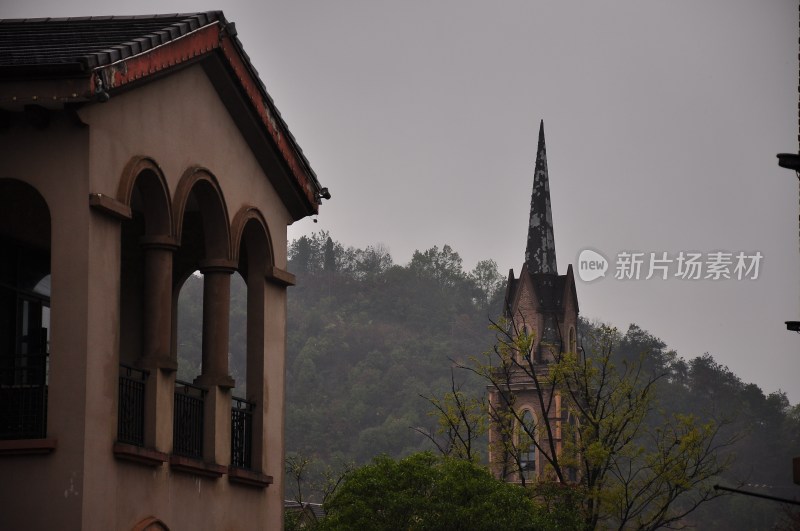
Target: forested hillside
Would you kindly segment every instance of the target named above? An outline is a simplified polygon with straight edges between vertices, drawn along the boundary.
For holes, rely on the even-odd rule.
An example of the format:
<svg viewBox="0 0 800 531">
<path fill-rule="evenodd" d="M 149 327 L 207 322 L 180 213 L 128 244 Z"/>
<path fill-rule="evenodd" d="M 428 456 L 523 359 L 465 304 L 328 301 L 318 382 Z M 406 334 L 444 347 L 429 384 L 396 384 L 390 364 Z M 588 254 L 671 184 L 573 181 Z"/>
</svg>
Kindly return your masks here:
<svg viewBox="0 0 800 531">
<path fill-rule="evenodd" d="M 472 273 L 463 272 L 460 257 L 447 246 L 416 253 L 407 266 L 394 265 L 389 253 L 377 246 L 363 250 L 347 249 L 321 234 L 313 238 L 302 238 L 291 245 L 290 269 L 298 275 L 298 285 L 292 288 L 289 300 L 289 342 L 287 352 L 287 449 L 327 461 L 336 455 L 361 463 L 380 453 L 398 456 L 429 447 L 424 437 L 409 427 L 432 427 L 436 422 L 427 414 L 429 406 L 419 395 L 440 394 L 449 388 L 451 359 L 463 359 L 490 346 L 493 338 L 488 328 L 488 317 L 499 313 L 498 296 L 502 281 L 493 262 L 481 262 Z"/>
<path fill-rule="evenodd" d="M 431 405 L 419 395 L 440 396 L 450 390 L 452 360 L 463 361 L 490 348 L 495 340 L 488 321 L 500 314 L 505 279 L 491 259 L 480 262 L 473 271 L 465 272 L 459 255 L 448 246 L 416 252 L 408 265 L 394 264 L 389 252 L 379 246 L 362 249 L 346 248 L 323 232 L 291 242 L 289 270 L 297 275 L 297 286 L 289 289 L 286 400 L 286 453 L 304 455 L 324 465 L 346 460 L 361 464 L 382 453 L 397 457 L 419 450 L 434 450 L 433 444 L 412 428 L 435 429 L 436 419 L 429 415 Z M 799 487 L 792 485 L 791 458 L 800 454 L 800 407 L 791 405 L 783 392 L 765 393 L 716 362 L 710 353 L 674 353 L 662 340 L 632 324 L 620 337 L 615 353 L 619 363 L 645 355 L 645 370 L 668 375 L 659 381 L 660 409 L 730 422 L 725 429 L 739 439 L 729 450 L 735 457 L 733 467 L 718 483 L 786 498 L 796 497 Z M 703 529 L 771 529 L 786 518 L 786 505 L 735 494 L 709 503 L 692 515 L 692 522 Z M 192 276 L 182 292 L 179 314 L 179 351 L 183 378 L 192 378 L 199 370 L 199 328 L 192 328 L 201 310 L 202 282 Z M 244 372 L 244 283 L 237 277 L 232 286 L 231 371 L 238 381 Z M 485 384 L 456 369 L 456 379 L 477 396 L 485 392 Z M 594 324 L 583 322 L 581 334 L 588 334 Z"/>
</svg>

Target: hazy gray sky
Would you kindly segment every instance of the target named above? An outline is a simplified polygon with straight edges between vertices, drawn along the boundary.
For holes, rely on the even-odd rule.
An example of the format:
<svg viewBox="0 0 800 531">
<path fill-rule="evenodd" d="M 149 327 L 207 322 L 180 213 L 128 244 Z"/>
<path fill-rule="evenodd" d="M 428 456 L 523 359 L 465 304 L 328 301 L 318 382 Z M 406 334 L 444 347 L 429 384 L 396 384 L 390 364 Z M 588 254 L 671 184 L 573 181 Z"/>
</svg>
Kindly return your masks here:
<svg viewBox="0 0 800 531">
<path fill-rule="evenodd" d="M 545 122 L 556 245 L 562 274 L 587 246 L 613 261 L 605 279 L 577 284 L 582 315 L 625 327 L 632 321 L 656 334 L 687 359 L 708 352 L 748 382 L 755 382 L 767 392 L 784 389 L 794 403 L 800 401 L 800 336 L 785 331 L 784 320 L 800 320 L 800 254 L 798 250 L 798 178 L 777 166 L 775 153 L 797 151 L 798 3 L 786 0 L 538 1 L 481 1 L 452 0 L 224 2 L 162 0 L 130 2 L 7 0 L 0 7 L 0 18 L 186 12 L 223 8 L 287 123 L 333 199 L 323 204 L 317 225 L 307 219 L 291 228 L 290 238 L 323 228 L 347 246 L 385 245 L 398 263 L 407 263 L 414 250 L 450 243 L 470 269 L 479 260 L 492 257 L 504 272 L 522 266 L 539 119 Z M 614 280 L 615 255 L 622 251 L 657 252 L 741 252 L 763 254 L 758 280 Z"/>
</svg>

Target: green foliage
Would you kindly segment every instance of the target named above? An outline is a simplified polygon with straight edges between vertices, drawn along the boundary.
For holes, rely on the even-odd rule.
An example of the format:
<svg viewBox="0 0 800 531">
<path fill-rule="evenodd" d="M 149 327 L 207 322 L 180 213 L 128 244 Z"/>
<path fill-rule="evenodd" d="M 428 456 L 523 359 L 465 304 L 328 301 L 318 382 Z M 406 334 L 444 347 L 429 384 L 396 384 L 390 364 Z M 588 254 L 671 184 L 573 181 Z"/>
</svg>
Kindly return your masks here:
<svg viewBox="0 0 800 531">
<path fill-rule="evenodd" d="M 336 455 L 363 464 L 380 452 L 399 457 L 430 448 L 430 442 L 421 433 L 435 433 L 437 426 L 419 395 L 437 396 L 449 389 L 451 361 L 490 344 L 493 337 L 484 325 L 489 308 L 486 301 L 493 300 L 497 294 L 482 291 L 461 269 L 461 258 L 448 246 L 417 253 L 407 266 L 394 265 L 387 251 L 379 246 L 362 250 L 343 247 L 324 232 L 290 244 L 290 269 L 298 274 L 298 285 L 289 290 L 287 357 L 287 449 L 327 462 Z M 478 440 L 474 448 L 474 455 L 485 455 L 485 441 Z M 471 394 L 480 385 L 476 379 L 465 382 L 465 390 Z M 488 264 L 482 265 L 487 277 L 491 278 Z"/>
<path fill-rule="evenodd" d="M 287 491 L 293 492 L 293 499 L 301 505 L 304 501 L 303 485 L 307 478 L 308 469 L 311 462 L 309 458 L 297 455 L 288 455 L 286 461 Z"/>
<path fill-rule="evenodd" d="M 316 498 L 324 502 L 337 488 L 344 477 L 355 468 L 354 463 L 339 461 L 336 466 L 329 464 L 322 463 L 306 456 L 292 453 L 285 458 L 286 482 L 286 497 L 296 502 L 301 506 L 307 503 L 309 499 Z"/>
<path fill-rule="evenodd" d="M 313 529 L 313 526 L 309 525 L 307 521 L 304 517 L 304 513 L 302 511 L 286 510 L 284 512 L 284 531 L 298 531 L 304 529 L 308 530 Z"/>
<path fill-rule="evenodd" d="M 523 488 L 496 480 L 484 469 L 468 461 L 435 457 L 429 453 L 418 453 L 397 461 L 385 456 L 375 458 L 372 463 L 350 473 L 325 505 L 327 515 L 318 529 L 331 530 L 369 529 L 374 531 L 389 530 L 436 530 L 447 529 L 496 530 L 551 529 L 549 515 L 535 505 Z"/>
<path fill-rule="evenodd" d="M 582 503 L 586 496 L 586 492 L 581 486 L 557 482 L 549 480 L 541 480 L 527 487 L 539 510 L 537 514 L 537 528 L 562 531 L 581 530 L 585 529 L 585 520 L 584 515 L 580 509 Z"/>
<path fill-rule="evenodd" d="M 487 407 L 483 397 L 477 398 L 463 391 L 457 383 L 451 369 L 451 390 L 445 394 L 442 398 L 421 396 L 433 406 L 433 410 L 428 413 L 437 420 L 435 432 L 426 432 L 419 428 L 414 428 L 428 438 L 444 456 L 456 458 L 478 463 L 483 457 L 479 453 L 480 446 L 479 441 L 487 432 L 488 424 Z"/>
<path fill-rule="evenodd" d="M 497 264 L 493 259 L 479 261 L 476 265 L 474 269 L 469 273 L 469 277 L 475 284 L 484 297 L 481 302 L 488 305 L 497 297 L 501 294 L 505 287 L 505 278 L 499 273 Z"/>
<path fill-rule="evenodd" d="M 441 290 L 453 288 L 467 279 L 463 271 L 461 257 L 448 245 L 444 245 L 441 251 L 436 246 L 423 252 L 415 251 L 408 268 L 412 273 L 421 278 L 432 279 Z"/>
</svg>

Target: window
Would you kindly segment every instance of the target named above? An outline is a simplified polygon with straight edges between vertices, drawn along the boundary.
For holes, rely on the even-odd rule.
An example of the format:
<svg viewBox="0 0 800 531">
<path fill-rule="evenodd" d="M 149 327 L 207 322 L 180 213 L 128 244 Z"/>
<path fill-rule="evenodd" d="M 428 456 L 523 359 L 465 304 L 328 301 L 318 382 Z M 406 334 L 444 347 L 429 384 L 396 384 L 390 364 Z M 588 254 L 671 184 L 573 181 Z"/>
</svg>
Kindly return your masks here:
<svg viewBox="0 0 800 531">
<path fill-rule="evenodd" d="M 525 410 L 522 415 L 521 420 L 521 425 L 519 431 L 520 474 L 522 479 L 526 481 L 535 479 L 536 475 L 536 448 L 531 434 L 535 433 L 536 426 L 533 415 L 529 410 Z"/>
<path fill-rule="evenodd" d="M 572 441 L 575 446 L 573 452 L 577 454 L 579 443 L 579 437 L 577 421 L 575 415 L 570 411 L 567 416 L 567 436 L 572 438 Z M 567 481 L 574 484 L 578 482 L 578 474 L 577 463 L 576 466 L 567 468 Z M 577 462 L 580 462 L 578 458 Z"/>
<path fill-rule="evenodd" d="M 524 324 L 520 334 L 522 341 L 520 341 L 520 350 L 517 357 L 520 363 L 524 363 L 528 361 L 536 361 L 534 360 L 530 360 L 530 356 L 534 353 L 535 335 L 531 328 L 528 324 Z"/>
<path fill-rule="evenodd" d="M 552 314 L 546 314 L 544 317 L 544 328 L 542 336 L 542 342 L 549 344 L 557 344 L 559 340 L 559 334 L 555 318 Z"/>
<path fill-rule="evenodd" d="M 572 326 L 570 326 L 569 333 L 569 343 L 568 347 L 570 353 L 575 353 L 577 348 L 576 341 L 576 337 L 575 328 Z"/>
</svg>

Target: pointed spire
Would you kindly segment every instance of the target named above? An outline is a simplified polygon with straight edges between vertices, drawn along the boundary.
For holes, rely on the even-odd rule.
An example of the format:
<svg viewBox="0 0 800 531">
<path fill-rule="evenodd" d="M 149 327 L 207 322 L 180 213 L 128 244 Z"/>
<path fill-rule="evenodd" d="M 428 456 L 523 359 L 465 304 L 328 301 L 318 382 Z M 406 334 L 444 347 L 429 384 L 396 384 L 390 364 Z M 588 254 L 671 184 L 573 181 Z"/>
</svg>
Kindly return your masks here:
<svg viewBox="0 0 800 531">
<path fill-rule="evenodd" d="M 529 272 L 536 273 L 558 274 L 555 249 L 549 187 L 543 121 L 540 124 L 536 163 L 535 167 L 527 245 L 525 259 Z"/>
</svg>

